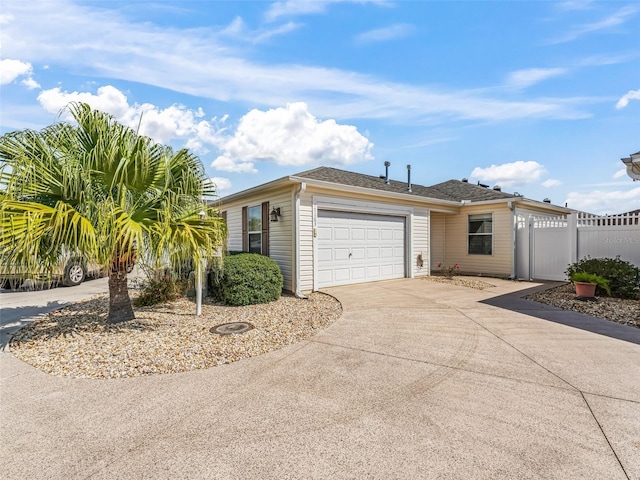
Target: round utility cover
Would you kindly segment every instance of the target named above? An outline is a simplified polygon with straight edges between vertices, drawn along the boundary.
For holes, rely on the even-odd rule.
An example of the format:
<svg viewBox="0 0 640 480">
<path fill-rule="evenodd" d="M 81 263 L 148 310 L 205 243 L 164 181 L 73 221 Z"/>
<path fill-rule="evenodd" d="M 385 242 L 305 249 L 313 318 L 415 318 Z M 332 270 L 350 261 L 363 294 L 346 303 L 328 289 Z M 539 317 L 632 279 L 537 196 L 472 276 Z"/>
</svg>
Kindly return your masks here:
<svg viewBox="0 0 640 480">
<path fill-rule="evenodd" d="M 223 324 L 211 328 L 210 332 L 222 335 L 237 334 L 243 333 L 254 328 L 254 326 L 247 322 L 235 322 L 231 323 Z"/>
</svg>

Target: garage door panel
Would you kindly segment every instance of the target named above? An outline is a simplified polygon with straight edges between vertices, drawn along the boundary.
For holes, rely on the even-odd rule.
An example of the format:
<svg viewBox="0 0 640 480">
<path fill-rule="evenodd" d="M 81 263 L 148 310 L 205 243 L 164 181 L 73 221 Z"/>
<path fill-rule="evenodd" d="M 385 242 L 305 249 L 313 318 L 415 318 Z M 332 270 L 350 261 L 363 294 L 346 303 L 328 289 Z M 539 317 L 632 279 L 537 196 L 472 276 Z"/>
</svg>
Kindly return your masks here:
<svg viewBox="0 0 640 480">
<path fill-rule="evenodd" d="M 349 249 L 347 248 L 337 248 L 333 250 L 333 254 L 332 259 L 335 261 L 344 261 L 348 260 L 349 256 Z"/>
<path fill-rule="evenodd" d="M 348 268 L 336 268 L 338 269 L 334 269 L 333 273 L 334 273 L 333 277 L 335 282 L 337 283 L 349 280 L 350 276 L 350 272 Z"/>
<path fill-rule="evenodd" d="M 360 281 L 365 280 L 367 279 L 365 267 L 353 267 L 349 270 L 351 270 L 351 279 L 353 280 Z"/>
<path fill-rule="evenodd" d="M 380 257 L 384 259 L 389 259 L 394 257 L 394 251 L 393 247 L 381 247 L 380 250 Z"/>
<path fill-rule="evenodd" d="M 321 262 L 330 262 L 332 259 L 333 250 L 332 249 L 324 248 L 319 248 L 318 251 L 318 261 Z"/>
<path fill-rule="evenodd" d="M 405 277 L 405 221 L 403 217 L 318 210 L 317 219 L 317 270 L 318 274 L 317 287 L 324 287 L 395 278 Z"/>
<path fill-rule="evenodd" d="M 383 265 L 381 269 L 381 274 L 385 276 L 388 276 L 393 275 L 397 273 L 397 271 L 392 264 L 387 264 L 389 265 Z M 401 269 L 401 273 L 403 274 L 405 269 Z"/>
<path fill-rule="evenodd" d="M 334 282 L 333 271 L 331 270 L 318 270 L 318 283 L 321 284 L 331 284 Z"/>
<path fill-rule="evenodd" d="M 382 229 L 380 230 L 381 240 L 388 241 L 389 241 L 394 239 L 393 230 L 389 229 Z"/>
<path fill-rule="evenodd" d="M 333 231 L 332 239 L 337 241 L 344 240 L 349 240 L 349 228 L 341 227 L 335 227 L 334 226 Z"/>
<path fill-rule="evenodd" d="M 381 267 L 379 266 L 371 266 L 367 267 L 367 276 L 372 277 L 379 277 L 381 274 Z"/>
<path fill-rule="evenodd" d="M 330 227 L 318 227 L 317 230 L 317 238 L 319 241 L 324 240 L 331 240 L 332 230 Z"/>
<path fill-rule="evenodd" d="M 351 231 L 351 240 L 354 241 L 358 241 L 363 240 L 365 239 L 365 235 L 366 229 L 364 228 L 352 228 Z"/>
</svg>

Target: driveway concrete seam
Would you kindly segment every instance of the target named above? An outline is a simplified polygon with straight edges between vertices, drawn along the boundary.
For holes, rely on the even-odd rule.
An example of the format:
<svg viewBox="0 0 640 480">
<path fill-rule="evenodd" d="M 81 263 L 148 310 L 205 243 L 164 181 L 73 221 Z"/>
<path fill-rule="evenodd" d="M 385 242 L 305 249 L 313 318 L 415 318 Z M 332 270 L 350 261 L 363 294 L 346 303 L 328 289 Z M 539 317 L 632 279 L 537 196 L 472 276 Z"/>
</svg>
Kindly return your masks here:
<svg viewBox="0 0 640 480">
<path fill-rule="evenodd" d="M 626 470 L 618 455 L 603 428 L 601 424 L 593 411 L 590 405 L 583 392 L 580 392 L 581 396 L 589 411 L 601 432 L 613 454 L 616 460 L 620 466 L 627 479 L 631 480 L 629 475 Z"/>
<path fill-rule="evenodd" d="M 551 385 L 507 376 L 494 374 L 480 371 L 467 369 L 456 366 L 422 360 L 379 352 L 342 345 L 329 342 L 309 339 L 308 342 L 325 345 L 381 356 L 417 363 L 447 368 L 450 369 L 493 378 L 497 378 L 521 383 L 528 384 L 574 392 L 581 392 L 577 389 L 569 384 L 570 388 Z"/>
<path fill-rule="evenodd" d="M 580 392 L 586 395 L 608 399 L 618 401 L 628 402 L 629 403 L 640 404 L 640 400 L 629 399 L 625 398 L 615 397 L 598 393 L 590 392 L 581 390 Z"/>
<path fill-rule="evenodd" d="M 494 332 L 457 308 L 454 309 L 474 323 L 516 351 L 529 360 L 533 363 L 557 378 L 568 385 L 573 389 L 581 393 L 583 392 L 577 387 L 572 384 L 568 381 L 538 362 L 534 359 Z"/>
<path fill-rule="evenodd" d="M 585 392 L 570 383 L 559 375 L 553 372 L 523 352 L 503 338 L 491 331 L 491 330 L 474 319 L 465 314 L 456 308 L 458 312 L 465 316 L 485 330 L 512 348 L 520 353 L 535 364 L 539 366 L 580 393 L 581 396 L 590 414 L 596 423 L 602 435 L 606 441 L 617 462 L 620 466 L 626 478 L 630 480 L 630 478 L 619 457 L 598 419 L 592 409 L 585 396 Z M 600 395 L 606 398 L 606 396 Z"/>
</svg>

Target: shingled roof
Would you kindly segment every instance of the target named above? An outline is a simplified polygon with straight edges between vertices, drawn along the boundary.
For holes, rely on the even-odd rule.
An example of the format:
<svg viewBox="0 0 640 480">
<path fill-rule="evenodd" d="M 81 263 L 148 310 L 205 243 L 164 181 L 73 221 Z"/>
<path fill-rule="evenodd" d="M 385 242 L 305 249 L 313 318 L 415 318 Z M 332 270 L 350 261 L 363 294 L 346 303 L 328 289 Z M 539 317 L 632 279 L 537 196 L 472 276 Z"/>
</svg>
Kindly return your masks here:
<svg viewBox="0 0 640 480">
<path fill-rule="evenodd" d="M 412 190 L 410 194 L 407 189 L 407 183 L 403 181 L 390 180 L 388 185 L 383 178 L 327 167 L 319 167 L 293 176 L 294 177 L 328 182 L 342 185 L 366 188 L 389 192 L 406 194 L 420 197 L 459 202 L 463 200 L 476 201 L 496 200 L 514 198 L 518 198 L 513 195 L 485 187 L 456 180 L 451 180 L 428 187 L 412 183 Z"/>
</svg>

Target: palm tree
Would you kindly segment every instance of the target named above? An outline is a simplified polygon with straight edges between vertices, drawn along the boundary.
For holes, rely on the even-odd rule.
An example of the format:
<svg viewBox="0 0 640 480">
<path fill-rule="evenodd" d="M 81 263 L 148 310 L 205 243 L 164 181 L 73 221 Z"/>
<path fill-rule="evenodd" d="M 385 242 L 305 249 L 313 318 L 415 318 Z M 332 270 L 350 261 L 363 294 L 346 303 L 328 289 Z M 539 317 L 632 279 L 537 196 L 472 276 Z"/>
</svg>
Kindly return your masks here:
<svg viewBox="0 0 640 480">
<path fill-rule="evenodd" d="M 127 286 L 127 271 L 138 258 L 159 264 L 179 265 L 189 261 L 194 265 L 203 260 L 214 261 L 226 235 L 226 229 L 218 213 L 208 202 L 215 194 L 213 185 L 207 182 L 204 168 L 198 157 L 183 149 L 176 151 L 159 144 L 116 122 L 114 118 L 83 103 L 74 103 L 67 106 L 76 123 L 58 122 L 40 131 L 24 130 L 6 134 L 0 138 L 0 252 L 4 262 L 29 266 L 34 270 L 47 270 L 62 251 L 96 262 L 109 271 L 109 323 L 117 323 L 135 318 Z"/>
</svg>

